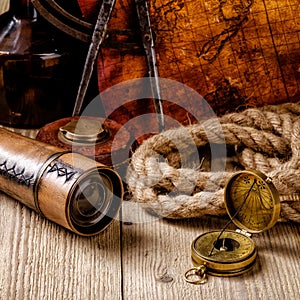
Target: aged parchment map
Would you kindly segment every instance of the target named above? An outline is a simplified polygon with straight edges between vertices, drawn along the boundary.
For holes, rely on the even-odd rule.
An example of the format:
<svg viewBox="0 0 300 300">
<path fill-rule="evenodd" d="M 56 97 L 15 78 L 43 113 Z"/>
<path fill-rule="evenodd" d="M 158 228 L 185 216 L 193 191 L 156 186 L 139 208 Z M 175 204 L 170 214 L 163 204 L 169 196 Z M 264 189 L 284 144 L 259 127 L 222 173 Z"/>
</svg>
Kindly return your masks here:
<svg viewBox="0 0 300 300">
<path fill-rule="evenodd" d="M 206 99 L 217 115 L 232 111 L 239 111 L 249 107 L 258 107 L 264 105 L 298 101 L 300 92 L 300 23 L 299 0 L 149 0 L 150 18 L 155 39 L 155 49 L 157 60 L 157 65 L 160 77 L 175 80 L 193 89 Z M 147 76 L 147 66 L 143 52 L 123 52 L 118 49 L 101 49 L 101 58 L 98 62 L 98 75 L 100 90 L 104 90 L 120 82 L 139 77 Z M 133 0 L 118 0 L 109 27 L 114 28 L 128 29 L 133 32 L 138 30 L 138 24 Z M 186 124 L 190 122 L 186 117 L 186 113 L 179 111 L 178 107 L 173 107 L 170 103 L 165 106 L 165 112 Z M 179 102 L 189 102 L 190 107 L 197 110 L 192 99 L 186 99 L 184 93 L 178 96 L 172 94 L 172 88 L 167 88 L 162 94 L 164 98 L 173 99 L 177 97 Z M 130 118 L 145 111 L 147 105 L 143 103 L 140 107 L 132 105 L 122 115 Z M 96 10 L 89 8 L 99 0 L 80 0 L 83 12 L 92 12 Z M 108 106 L 115 100 L 114 107 L 120 104 L 123 94 L 104 104 Z M 124 36 L 121 42 L 129 39 Z"/>
<path fill-rule="evenodd" d="M 156 37 L 156 49 L 160 76 L 178 80 L 197 90 L 212 106 L 216 113 L 221 114 L 231 109 L 259 106 L 269 103 L 277 103 L 298 100 L 300 85 L 300 23 L 299 0 L 203 0 L 199 1 L 191 0 L 151 0 L 151 19 Z"/>
</svg>

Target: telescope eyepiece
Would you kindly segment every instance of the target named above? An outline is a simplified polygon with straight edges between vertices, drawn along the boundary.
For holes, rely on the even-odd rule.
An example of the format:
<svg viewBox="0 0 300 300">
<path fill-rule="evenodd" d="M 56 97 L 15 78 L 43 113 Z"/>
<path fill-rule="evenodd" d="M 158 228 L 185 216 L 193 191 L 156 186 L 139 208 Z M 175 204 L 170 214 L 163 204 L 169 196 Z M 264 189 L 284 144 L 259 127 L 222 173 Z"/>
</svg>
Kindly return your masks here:
<svg viewBox="0 0 300 300">
<path fill-rule="evenodd" d="M 78 180 L 70 196 L 69 209 L 69 219 L 73 227 L 80 233 L 86 235 L 91 235 L 97 233 L 106 227 L 116 215 L 119 209 L 122 195 L 122 189 L 119 183 L 120 179 L 116 177 L 115 173 L 111 172 L 107 169 L 95 169 Z"/>
</svg>

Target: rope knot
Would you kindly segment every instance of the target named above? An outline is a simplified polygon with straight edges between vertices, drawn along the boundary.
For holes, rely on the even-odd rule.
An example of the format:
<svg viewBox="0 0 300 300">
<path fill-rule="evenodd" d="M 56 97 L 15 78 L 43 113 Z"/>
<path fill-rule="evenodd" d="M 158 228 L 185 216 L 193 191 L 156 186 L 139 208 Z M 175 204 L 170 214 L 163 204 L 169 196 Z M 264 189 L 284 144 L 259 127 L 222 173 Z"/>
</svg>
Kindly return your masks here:
<svg viewBox="0 0 300 300">
<path fill-rule="evenodd" d="M 226 214 L 223 201 L 224 193 L 224 187 L 227 181 L 234 171 L 245 169 L 255 169 L 259 170 L 272 178 L 275 185 L 281 195 L 300 194 L 300 103 L 287 103 L 282 105 L 272 105 L 254 109 L 252 108 L 239 113 L 231 113 L 218 118 L 208 120 L 202 123 L 168 130 L 145 140 L 132 156 L 128 169 L 127 178 L 128 187 L 133 196 L 133 200 L 144 203 L 151 210 L 157 214 L 169 218 L 181 218 L 200 217 L 204 215 L 222 215 Z M 300 223 L 300 197 L 283 197 L 281 203 L 281 221 L 292 220 Z"/>
</svg>

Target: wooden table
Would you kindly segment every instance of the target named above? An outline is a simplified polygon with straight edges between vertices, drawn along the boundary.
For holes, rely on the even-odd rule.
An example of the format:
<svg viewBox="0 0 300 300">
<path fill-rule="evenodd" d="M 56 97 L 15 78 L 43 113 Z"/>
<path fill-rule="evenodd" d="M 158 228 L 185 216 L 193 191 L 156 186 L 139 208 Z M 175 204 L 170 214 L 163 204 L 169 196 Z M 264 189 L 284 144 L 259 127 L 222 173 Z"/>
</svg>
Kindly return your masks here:
<svg viewBox="0 0 300 300">
<path fill-rule="evenodd" d="M 300 299 L 300 226 L 296 224 L 277 224 L 270 230 L 253 237 L 258 247 L 259 258 L 252 271 L 238 277 L 225 278 L 209 276 L 207 284 L 201 285 L 192 285 L 184 281 L 184 272 L 192 266 L 190 258 L 190 244 L 200 234 L 209 230 L 222 228 L 226 222 L 226 219 L 208 218 L 178 221 L 171 221 L 150 216 L 137 204 L 125 201 L 122 210 L 123 222 L 116 220 L 101 234 L 91 238 L 80 237 L 43 218 L 18 202 L 0 192 L 0 300 L 43 299 L 76 299 L 80 300 L 95 299 L 226 299 Z M 25 132 L 33 137 L 35 132 Z"/>
</svg>

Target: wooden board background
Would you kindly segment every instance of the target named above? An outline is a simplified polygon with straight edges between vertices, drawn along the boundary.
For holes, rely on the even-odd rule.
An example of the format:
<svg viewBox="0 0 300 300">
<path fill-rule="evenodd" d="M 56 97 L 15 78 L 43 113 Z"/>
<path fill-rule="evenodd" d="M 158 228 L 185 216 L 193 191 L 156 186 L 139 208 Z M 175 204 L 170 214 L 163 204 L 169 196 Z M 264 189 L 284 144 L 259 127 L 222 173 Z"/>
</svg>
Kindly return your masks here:
<svg viewBox="0 0 300 300">
<path fill-rule="evenodd" d="M 296 224 L 278 224 L 269 231 L 253 236 L 259 250 L 259 258 L 253 270 L 239 277 L 221 278 L 210 276 L 206 284 L 197 286 L 186 283 L 183 276 L 184 272 L 191 266 L 190 249 L 191 242 L 201 233 L 224 226 L 227 220 L 211 218 L 177 221 L 151 218 L 137 205 L 125 201 L 122 211 L 125 222 L 116 221 L 100 235 L 90 238 L 79 237 L 46 220 L 13 199 L 0 193 L 0 300 L 44 299 L 79 299 L 226 299 L 299 299 L 300 295 L 300 227 Z M 26 131 L 26 135 L 35 136 L 35 131 Z"/>
</svg>

